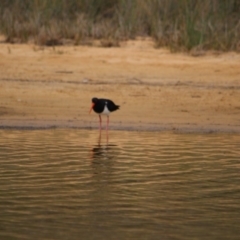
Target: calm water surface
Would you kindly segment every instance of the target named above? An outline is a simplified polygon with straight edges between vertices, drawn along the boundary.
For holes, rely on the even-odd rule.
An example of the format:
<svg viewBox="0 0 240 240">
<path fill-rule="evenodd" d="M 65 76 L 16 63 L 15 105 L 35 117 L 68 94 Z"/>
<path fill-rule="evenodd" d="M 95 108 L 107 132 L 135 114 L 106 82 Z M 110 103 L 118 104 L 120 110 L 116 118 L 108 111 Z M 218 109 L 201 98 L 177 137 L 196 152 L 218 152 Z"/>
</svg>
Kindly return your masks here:
<svg viewBox="0 0 240 240">
<path fill-rule="evenodd" d="M 99 140 L 98 130 L 55 130 L 0 130 L 0 239 L 144 239 L 240 239 L 240 135 L 216 134 L 179 134 L 155 132 L 136 132 L 110 131 L 107 139 L 105 131 Z"/>
</svg>

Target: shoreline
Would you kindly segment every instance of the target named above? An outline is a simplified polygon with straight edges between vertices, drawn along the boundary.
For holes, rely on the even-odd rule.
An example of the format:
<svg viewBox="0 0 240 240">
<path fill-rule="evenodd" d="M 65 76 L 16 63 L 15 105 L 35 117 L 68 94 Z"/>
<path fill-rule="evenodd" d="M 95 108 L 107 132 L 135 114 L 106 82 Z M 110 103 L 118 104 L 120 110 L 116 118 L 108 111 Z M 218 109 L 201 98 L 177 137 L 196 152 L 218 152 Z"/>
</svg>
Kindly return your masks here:
<svg viewBox="0 0 240 240">
<path fill-rule="evenodd" d="M 222 125 L 204 126 L 198 126 L 189 124 L 183 125 L 176 127 L 169 125 L 145 124 L 140 124 L 136 126 L 133 124 L 123 124 L 115 123 L 109 126 L 108 132 L 115 131 L 122 131 L 145 132 L 168 132 L 186 134 L 240 134 L 240 126 L 226 126 Z M 17 120 L 6 123 L 1 123 L 0 130 L 39 130 L 62 129 L 68 129 L 87 130 L 91 130 L 99 132 L 98 123 L 97 121 L 91 125 L 80 123 L 73 123 L 57 121 L 48 121 L 40 122 L 30 121 L 24 122 Z M 106 130 L 103 123 L 102 132 L 106 132 Z"/>
</svg>

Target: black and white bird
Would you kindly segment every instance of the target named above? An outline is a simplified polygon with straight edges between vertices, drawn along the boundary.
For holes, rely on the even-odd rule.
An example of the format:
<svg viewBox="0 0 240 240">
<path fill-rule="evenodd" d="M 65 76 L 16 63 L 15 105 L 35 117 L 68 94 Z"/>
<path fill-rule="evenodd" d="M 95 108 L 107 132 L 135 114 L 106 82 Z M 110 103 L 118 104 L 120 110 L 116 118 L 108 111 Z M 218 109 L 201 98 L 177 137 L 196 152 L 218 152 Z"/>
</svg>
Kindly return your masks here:
<svg viewBox="0 0 240 240">
<path fill-rule="evenodd" d="M 102 122 L 101 115 L 106 115 L 107 117 L 107 121 L 106 130 L 108 130 L 109 122 L 109 114 L 114 111 L 118 110 L 121 107 L 117 105 L 111 100 L 107 99 L 99 99 L 94 97 L 93 99 L 92 97 L 92 105 L 90 109 L 89 113 L 91 113 L 92 108 L 96 114 L 97 113 L 99 116 L 99 128 L 101 131 L 102 127 Z"/>
</svg>

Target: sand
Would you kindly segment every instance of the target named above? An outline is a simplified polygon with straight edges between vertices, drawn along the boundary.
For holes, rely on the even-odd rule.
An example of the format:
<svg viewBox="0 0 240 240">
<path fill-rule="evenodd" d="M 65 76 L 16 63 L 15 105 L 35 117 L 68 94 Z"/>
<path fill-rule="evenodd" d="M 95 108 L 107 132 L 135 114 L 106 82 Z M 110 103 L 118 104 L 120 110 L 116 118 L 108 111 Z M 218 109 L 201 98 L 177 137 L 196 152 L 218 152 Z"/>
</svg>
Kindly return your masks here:
<svg viewBox="0 0 240 240">
<path fill-rule="evenodd" d="M 196 57 L 181 53 L 171 53 L 166 49 L 155 49 L 153 43 L 150 39 L 123 42 L 120 47 L 104 48 L 96 46 L 75 46 L 41 47 L 31 44 L 12 44 L 0 43 L 0 128 L 31 128 L 66 127 L 98 129 L 98 116 L 94 113 L 89 114 L 92 97 L 107 98 L 111 99 L 117 104 L 121 106 L 119 111 L 112 113 L 110 117 L 110 129 L 119 129 L 143 131 L 212 132 L 240 132 L 240 54 L 234 53 L 207 53 Z M 103 126 L 107 119 L 103 117 Z"/>
</svg>

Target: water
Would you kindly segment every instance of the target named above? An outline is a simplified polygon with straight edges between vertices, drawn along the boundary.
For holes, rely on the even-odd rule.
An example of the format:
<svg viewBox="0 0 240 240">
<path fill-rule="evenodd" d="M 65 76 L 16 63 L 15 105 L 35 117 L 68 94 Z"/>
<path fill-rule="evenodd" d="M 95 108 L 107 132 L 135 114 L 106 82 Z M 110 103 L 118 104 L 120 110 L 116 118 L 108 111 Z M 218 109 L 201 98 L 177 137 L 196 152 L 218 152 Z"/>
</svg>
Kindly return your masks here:
<svg viewBox="0 0 240 240">
<path fill-rule="evenodd" d="M 110 131 L 108 140 L 104 131 L 99 140 L 97 130 L 53 130 L 0 130 L 0 239 L 137 239 L 240 239 L 240 135 L 216 134 L 179 134 L 155 132 L 138 132 Z"/>
</svg>

